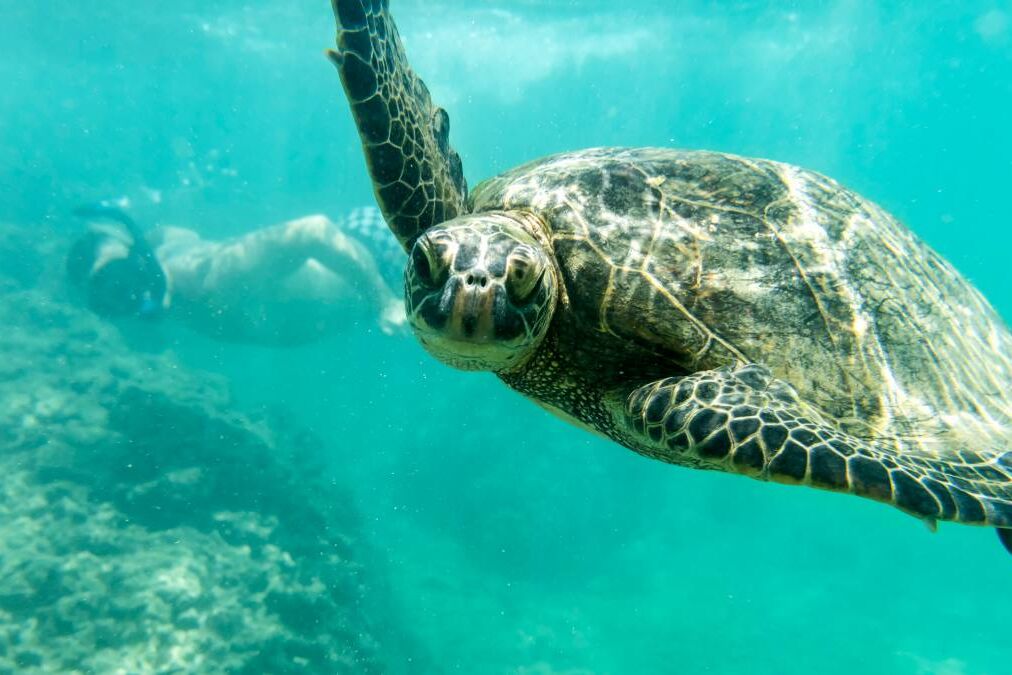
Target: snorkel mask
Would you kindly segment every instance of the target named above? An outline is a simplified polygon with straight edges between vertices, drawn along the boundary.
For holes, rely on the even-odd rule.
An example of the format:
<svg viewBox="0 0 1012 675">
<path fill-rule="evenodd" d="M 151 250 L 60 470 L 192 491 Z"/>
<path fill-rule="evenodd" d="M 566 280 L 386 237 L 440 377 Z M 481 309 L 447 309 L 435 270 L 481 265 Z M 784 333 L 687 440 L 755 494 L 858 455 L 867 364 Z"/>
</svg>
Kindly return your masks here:
<svg viewBox="0 0 1012 675">
<path fill-rule="evenodd" d="M 93 228 L 74 244 L 67 259 L 68 276 L 74 285 L 83 290 L 88 307 L 99 315 L 108 318 L 138 317 L 144 319 L 158 319 L 168 306 L 168 286 L 165 272 L 143 235 L 130 218 L 117 209 L 109 207 L 98 208 L 93 206 L 77 210 L 75 214 L 87 218 L 101 217 L 105 220 L 114 220 L 127 227 L 125 234 L 121 229 Z"/>
</svg>

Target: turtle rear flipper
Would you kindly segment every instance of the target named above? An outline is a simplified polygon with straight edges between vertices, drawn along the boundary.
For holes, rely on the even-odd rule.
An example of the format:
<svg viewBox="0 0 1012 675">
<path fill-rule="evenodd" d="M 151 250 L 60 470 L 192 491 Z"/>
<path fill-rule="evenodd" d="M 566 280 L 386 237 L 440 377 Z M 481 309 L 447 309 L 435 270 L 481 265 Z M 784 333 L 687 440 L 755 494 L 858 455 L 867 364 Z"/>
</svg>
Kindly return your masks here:
<svg viewBox="0 0 1012 675">
<path fill-rule="evenodd" d="M 767 369 L 751 364 L 742 368 L 702 371 L 686 377 L 660 380 L 634 390 L 625 403 L 625 423 L 637 450 L 660 460 L 745 474 L 756 478 L 855 494 L 891 504 L 932 524 L 937 519 L 1004 528 L 1012 527 L 1012 456 L 962 451 L 941 455 L 904 451 L 891 443 L 866 441 L 838 429 L 813 407 L 800 400 L 791 386 L 773 378 Z M 1002 541 L 1012 553 L 1012 530 L 998 529 Z"/>
<path fill-rule="evenodd" d="M 433 104 L 426 85 L 410 68 L 395 24 L 389 14 L 387 0 L 331 0 L 338 26 L 337 50 L 327 52 L 339 71 L 361 139 L 378 202 L 390 227 L 407 251 L 416 238 L 429 227 L 464 213 L 467 189 L 459 156 L 449 145 L 449 119 L 445 111 Z"/>
</svg>

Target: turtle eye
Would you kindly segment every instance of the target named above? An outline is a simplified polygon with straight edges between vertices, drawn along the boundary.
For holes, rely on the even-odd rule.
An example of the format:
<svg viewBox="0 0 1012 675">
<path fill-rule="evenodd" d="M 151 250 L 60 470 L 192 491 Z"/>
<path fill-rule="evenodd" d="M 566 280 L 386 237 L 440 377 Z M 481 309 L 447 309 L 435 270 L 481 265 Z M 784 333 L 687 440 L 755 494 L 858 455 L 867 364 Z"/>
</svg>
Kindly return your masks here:
<svg viewBox="0 0 1012 675">
<path fill-rule="evenodd" d="M 507 262 L 506 281 L 507 291 L 511 300 L 517 303 L 523 303 L 529 300 L 534 292 L 539 286 L 544 275 L 545 267 L 539 257 L 525 247 L 519 247 L 510 254 Z"/>
<path fill-rule="evenodd" d="M 450 252 L 447 243 L 425 237 L 422 237 L 412 249 L 411 260 L 416 274 L 423 283 L 433 288 L 441 286 L 446 282 L 448 276 Z"/>
</svg>

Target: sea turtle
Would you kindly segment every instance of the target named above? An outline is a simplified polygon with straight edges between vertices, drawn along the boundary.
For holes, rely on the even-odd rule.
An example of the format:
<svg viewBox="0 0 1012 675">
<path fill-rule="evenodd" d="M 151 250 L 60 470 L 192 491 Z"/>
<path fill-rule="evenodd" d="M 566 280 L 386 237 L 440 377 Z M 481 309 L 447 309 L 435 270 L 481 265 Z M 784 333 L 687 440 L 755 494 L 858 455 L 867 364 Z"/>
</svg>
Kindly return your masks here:
<svg viewBox="0 0 1012 675">
<path fill-rule="evenodd" d="M 563 418 L 642 454 L 666 462 L 854 494 L 889 503 L 933 526 L 938 519 L 993 526 L 1012 552 L 1012 335 L 985 299 L 954 268 L 885 211 L 825 176 L 777 162 L 706 151 L 600 148 L 549 156 L 489 179 L 468 193 L 459 156 L 448 144 L 449 116 L 431 102 L 427 87 L 410 69 L 386 0 L 331 0 L 338 24 L 336 63 L 359 131 L 379 204 L 393 233 L 409 253 L 404 290 L 409 321 L 426 350 L 457 369 L 493 371 L 510 387 Z"/>
</svg>

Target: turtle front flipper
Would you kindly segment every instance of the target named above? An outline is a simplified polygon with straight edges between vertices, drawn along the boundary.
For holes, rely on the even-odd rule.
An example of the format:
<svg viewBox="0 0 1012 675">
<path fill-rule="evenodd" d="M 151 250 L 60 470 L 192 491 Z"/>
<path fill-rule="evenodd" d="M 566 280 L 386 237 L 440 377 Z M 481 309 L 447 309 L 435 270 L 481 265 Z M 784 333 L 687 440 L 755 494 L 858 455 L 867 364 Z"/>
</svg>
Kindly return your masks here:
<svg viewBox="0 0 1012 675">
<path fill-rule="evenodd" d="M 767 368 L 749 364 L 741 368 L 704 371 L 685 377 L 664 379 L 633 390 L 625 402 L 624 421 L 635 450 L 662 461 L 745 474 L 756 478 L 855 494 L 891 504 L 932 524 L 937 519 L 1012 529 L 1012 453 L 981 453 L 962 450 L 944 454 L 916 452 L 893 440 L 868 441 L 840 430 L 814 407 L 800 400 L 792 386 L 773 378 Z M 1002 540 L 1009 547 L 1009 530 L 1001 530 Z"/>
<path fill-rule="evenodd" d="M 328 52 L 339 71 L 359 132 L 378 202 L 390 227 L 407 251 L 415 239 L 430 226 L 451 219 L 464 212 L 467 189 L 459 156 L 449 145 L 449 120 L 446 111 L 432 104 L 426 84 L 410 69 L 395 23 L 389 13 L 387 0 L 331 0 L 338 26 L 337 50 Z"/>
</svg>

